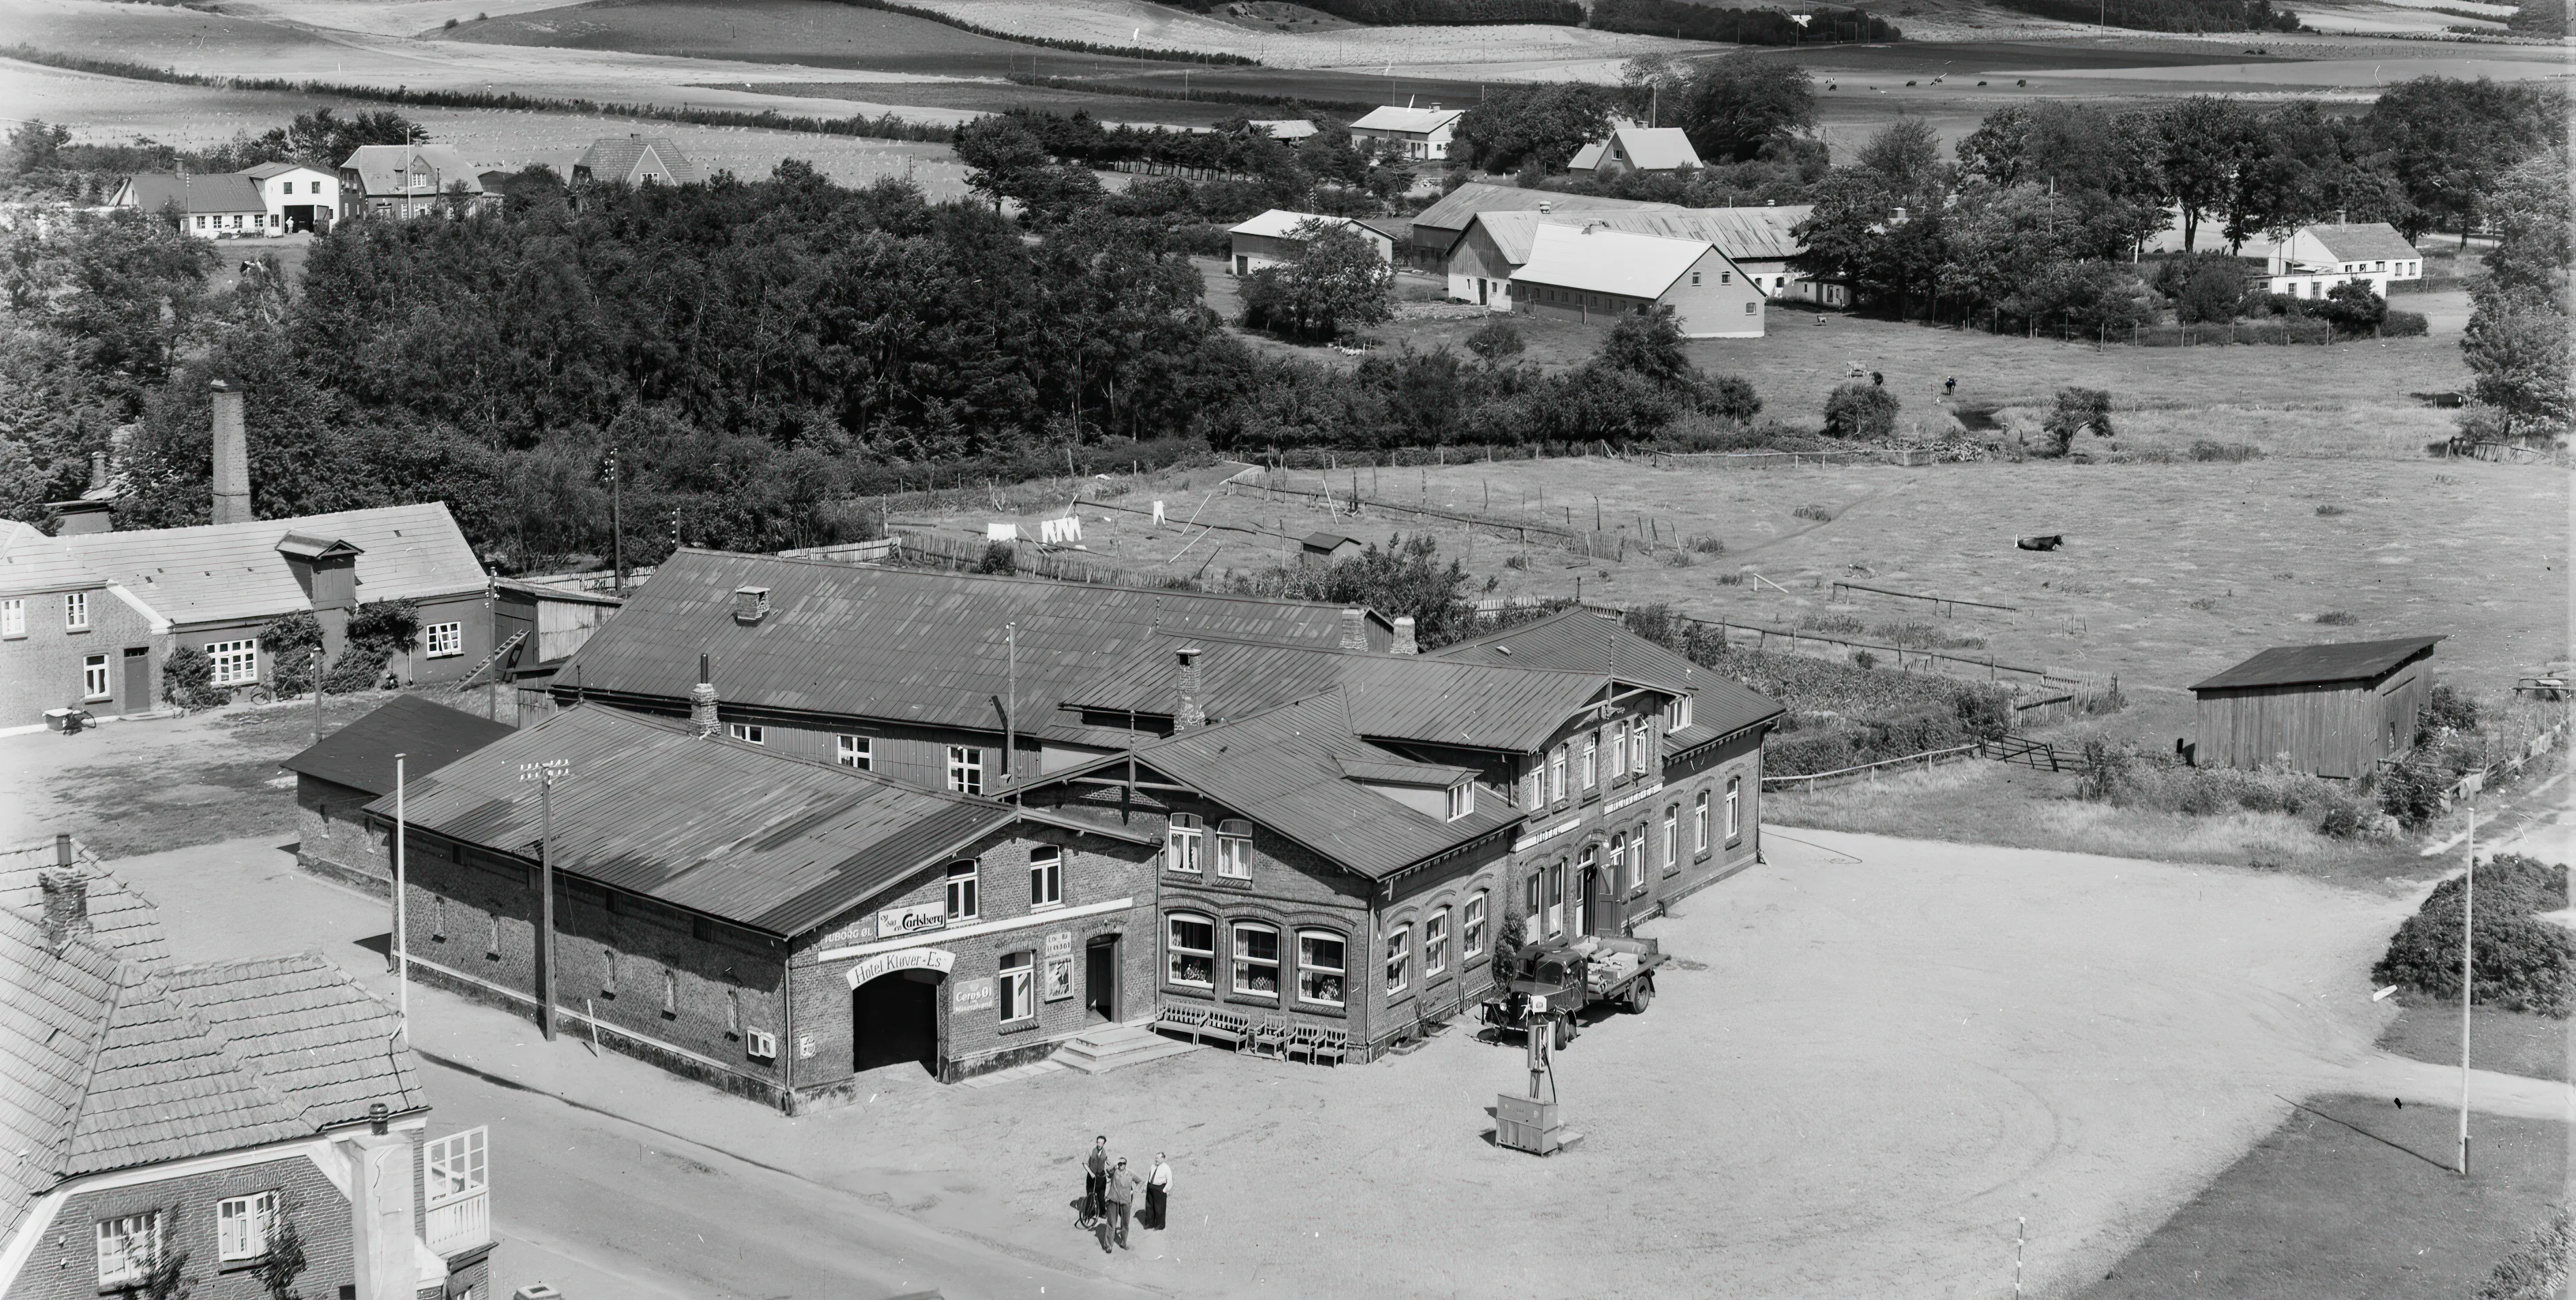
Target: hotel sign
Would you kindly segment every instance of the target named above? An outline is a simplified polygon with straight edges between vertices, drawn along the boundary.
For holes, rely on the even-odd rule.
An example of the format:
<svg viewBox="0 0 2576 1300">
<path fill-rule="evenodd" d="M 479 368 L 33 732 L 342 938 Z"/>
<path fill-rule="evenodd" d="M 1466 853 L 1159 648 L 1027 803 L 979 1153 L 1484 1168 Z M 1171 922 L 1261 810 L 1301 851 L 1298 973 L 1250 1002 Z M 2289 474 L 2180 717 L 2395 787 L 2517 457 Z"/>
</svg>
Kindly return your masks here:
<svg viewBox="0 0 2576 1300">
<path fill-rule="evenodd" d="M 952 971 L 956 962 L 956 953 L 930 948 L 911 948 L 884 953 L 864 959 L 851 969 L 848 976 L 849 987 L 855 989 L 873 980 L 896 972 L 919 969 L 931 970 L 944 975 Z"/>
</svg>

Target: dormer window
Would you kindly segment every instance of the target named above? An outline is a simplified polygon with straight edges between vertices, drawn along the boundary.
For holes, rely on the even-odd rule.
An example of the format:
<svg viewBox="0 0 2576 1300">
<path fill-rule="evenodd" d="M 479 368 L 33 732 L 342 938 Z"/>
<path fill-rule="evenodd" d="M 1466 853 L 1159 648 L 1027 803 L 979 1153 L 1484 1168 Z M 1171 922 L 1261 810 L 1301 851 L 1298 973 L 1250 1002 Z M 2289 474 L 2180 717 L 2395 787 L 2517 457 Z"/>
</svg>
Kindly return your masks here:
<svg viewBox="0 0 2576 1300">
<path fill-rule="evenodd" d="M 1693 697 L 1685 695 L 1676 697 L 1667 703 L 1664 710 L 1665 728 L 1668 733 L 1688 728 L 1693 725 Z"/>
<path fill-rule="evenodd" d="M 1446 793 L 1446 820 L 1455 821 L 1475 811 L 1475 784 L 1471 778 L 1448 787 Z"/>
</svg>

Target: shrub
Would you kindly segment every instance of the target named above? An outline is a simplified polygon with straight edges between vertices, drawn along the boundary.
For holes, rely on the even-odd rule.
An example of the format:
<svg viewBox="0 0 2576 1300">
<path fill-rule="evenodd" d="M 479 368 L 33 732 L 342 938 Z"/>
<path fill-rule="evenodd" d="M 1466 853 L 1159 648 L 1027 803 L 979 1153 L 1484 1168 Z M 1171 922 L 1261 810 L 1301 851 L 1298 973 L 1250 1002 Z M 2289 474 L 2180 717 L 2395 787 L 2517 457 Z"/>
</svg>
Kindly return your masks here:
<svg viewBox="0 0 2576 1300">
<path fill-rule="evenodd" d="M 1850 615 L 1835 613 L 1804 616 L 1800 621 L 1799 626 L 1801 630 L 1813 631 L 1826 636 L 1857 636 L 1867 631 L 1866 625 L 1858 618 Z"/>
<path fill-rule="evenodd" d="M 259 635 L 260 648 L 270 664 L 273 689 L 279 697 L 304 694 L 314 687 L 315 657 L 323 645 L 323 632 L 315 615 L 306 611 L 296 611 L 273 621 Z"/>
<path fill-rule="evenodd" d="M 2319 613 L 2314 620 L 2318 625 L 2329 626 L 2346 626 L 2355 624 L 2359 621 L 2358 616 L 2348 611 L 2338 610 L 2332 610 Z"/>
<path fill-rule="evenodd" d="M 1901 408 L 1899 400 L 1883 386 L 1854 382 L 1840 385 L 1829 395 L 1824 411 L 1826 434 L 1840 438 L 1886 438 L 1892 431 Z"/>
<path fill-rule="evenodd" d="M 1708 413 L 1739 423 L 1747 423 L 1760 413 L 1763 404 L 1751 380 L 1735 375 L 1718 375 L 1707 381 L 1701 407 Z"/>
<path fill-rule="evenodd" d="M 2417 744 L 2422 745 L 2441 732 L 2470 733 L 2478 730 L 2482 720 L 2480 707 L 2475 700 L 2449 683 L 2436 683 L 2419 711 Z"/>
<path fill-rule="evenodd" d="M 2363 281 L 2348 281 L 2329 290 L 2325 299 L 2310 306 L 2312 314 L 2330 323 L 2340 335 L 2354 336 L 2370 334 L 2377 330 L 2388 314 L 2387 302 Z"/>
<path fill-rule="evenodd" d="M 2564 1018 L 2576 1007 L 2576 932 L 2531 915 L 2566 906 L 2565 868 L 2518 855 L 2504 855 L 2479 868 L 2473 934 L 2472 999 L 2479 1003 Z M 2400 985 L 2436 998 L 2459 998 L 2464 886 L 2459 877 L 2438 884 L 2420 908 L 2400 926 L 2372 973 L 2376 982 Z"/>
<path fill-rule="evenodd" d="M 2429 333 L 2429 322 L 2427 317 L 2420 313 L 2393 309 L 2387 312 L 2378 329 L 2381 337 L 2422 337 Z"/>
<path fill-rule="evenodd" d="M 383 649 L 389 653 L 410 644 L 419 633 L 420 627 L 416 605 L 407 600 L 365 602 L 352 615 L 346 634 L 351 645 Z"/>
<path fill-rule="evenodd" d="M 1508 318 L 1497 318 L 1467 336 L 1465 344 L 1470 351 L 1489 364 L 1495 364 L 1519 355 L 1525 350 L 1526 344 L 1520 329 Z"/>
<path fill-rule="evenodd" d="M 1865 650 L 1855 651 L 1851 661 L 1859 668 L 1865 670 L 1870 670 L 1874 669 L 1879 660 L 1872 652 Z"/>
<path fill-rule="evenodd" d="M 2453 779 L 2435 769 L 2413 764 L 2397 764 L 2382 769 L 2378 776 L 2378 796 L 2381 810 L 2394 818 L 2409 831 L 2420 830 L 2441 812 L 2444 793 L 2453 783 Z"/>
<path fill-rule="evenodd" d="M 2576 1259 L 2576 1234 L 2571 1234 L 2570 1209 L 2562 1204 L 2551 1219 L 2531 1234 L 2529 1241 L 2500 1260 L 2487 1280 L 2475 1294 L 2474 1300 L 2559 1300 L 2564 1295 L 2571 1265 Z M 2517 12 L 2517 23 L 2520 15 L 2545 6 L 2534 5 Z"/>
<path fill-rule="evenodd" d="M 1688 544 L 1688 548 L 1695 553 L 1707 555 L 1723 555 L 1727 549 L 1721 539 L 1711 536 L 1700 536 L 1692 539 Z"/>
<path fill-rule="evenodd" d="M 2089 430 L 2097 437 L 2113 437 L 2113 427 L 2110 417 L 2111 396 L 2108 391 L 2070 386 L 2058 390 L 2053 407 L 2043 421 L 2043 431 L 2047 436 L 2055 454 L 2066 455 L 2078 433 Z"/>
<path fill-rule="evenodd" d="M 214 687 L 212 661 L 202 648 L 182 645 L 165 660 L 163 668 L 163 699 L 182 708 L 203 708 L 219 706 L 229 701 L 229 693 Z"/>
<path fill-rule="evenodd" d="M 1972 687 L 1961 691 L 1954 699 L 1954 712 L 1961 730 L 1970 740 L 1987 741 L 2000 739 L 2011 731 L 2013 719 L 2009 697 L 2000 689 Z"/>
<path fill-rule="evenodd" d="M 2258 445 L 2238 443 L 2232 444 L 2203 439 L 2192 442 L 2190 449 L 2191 460 L 2201 462 L 2241 462 L 2262 458 L 2263 452 Z"/>
<path fill-rule="evenodd" d="M 2317 506 L 2314 512 L 2318 517 L 2338 517 L 2348 513 L 2344 508 L 2330 503 Z"/>
<path fill-rule="evenodd" d="M 390 649 L 381 646 L 363 645 L 353 642 L 326 666 L 320 686 L 329 694 L 350 694 L 377 689 L 384 684 L 385 671 L 390 657 Z"/>
<path fill-rule="evenodd" d="M 1016 573 L 1016 549 L 1011 543 L 999 541 L 990 542 L 973 571 L 978 574 L 993 574 L 1008 575 Z"/>
<path fill-rule="evenodd" d="M 1812 505 L 1803 505 L 1793 509 L 1792 513 L 1794 517 L 1822 522 L 1830 522 L 1834 517 L 1830 510 L 1824 507 Z"/>
</svg>

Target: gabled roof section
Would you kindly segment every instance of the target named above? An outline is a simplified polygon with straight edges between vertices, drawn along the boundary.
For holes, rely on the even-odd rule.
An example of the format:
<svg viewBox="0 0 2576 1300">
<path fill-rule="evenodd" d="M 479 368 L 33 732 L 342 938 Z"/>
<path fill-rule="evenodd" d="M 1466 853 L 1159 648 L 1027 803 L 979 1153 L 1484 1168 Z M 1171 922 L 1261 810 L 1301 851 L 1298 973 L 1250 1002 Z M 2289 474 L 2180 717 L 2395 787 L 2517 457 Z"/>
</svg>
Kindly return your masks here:
<svg viewBox="0 0 2576 1300">
<path fill-rule="evenodd" d="M 364 195 L 414 195 L 423 197 L 445 193 L 460 183 L 468 194 L 482 194 L 479 170 L 449 146 L 432 144 L 358 146 L 339 168 L 356 172 Z"/>
<path fill-rule="evenodd" d="M 394 790 L 395 754 L 403 753 L 406 780 L 416 781 L 485 746 L 515 733 L 514 728 L 414 695 L 398 696 L 281 763 L 282 768 L 380 796 Z"/>
<path fill-rule="evenodd" d="M 1611 229 L 1543 224 L 1534 232 L 1530 258 L 1512 273 L 1513 282 L 1650 299 L 1660 296 L 1716 248 L 1705 241 L 1634 234 Z"/>
<path fill-rule="evenodd" d="M 720 737 L 699 738 L 686 726 L 594 705 L 573 708 L 452 762 L 407 793 L 411 825 L 504 854 L 533 859 L 540 832 L 538 786 L 520 779 L 521 765 L 560 759 L 571 766 L 553 794 L 553 859 L 556 870 L 781 936 L 800 934 L 1014 819 L 1013 809 L 995 800 L 922 790 L 870 773 L 787 756 Z M 390 817 L 392 799 L 379 798 L 369 811 Z"/>
<path fill-rule="evenodd" d="M 657 171 L 674 184 L 693 184 L 705 179 L 701 170 L 668 137 L 633 134 L 598 138 L 580 156 L 574 166 L 587 169 L 595 180 L 632 182 L 640 171 Z"/>
<path fill-rule="evenodd" d="M 265 211 L 265 202 L 254 181 L 240 173 L 204 174 L 166 174 L 144 173 L 130 177 L 132 207 L 146 213 L 156 213 L 173 206 L 186 214 L 239 214 Z"/>
<path fill-rule="evenodd" d="M 1470 181 L 1454 189 L 1413 217 L 1414 228 L 1463 232 L 1475 216 L 1485 212 L 1510 211 L 1675 212 L 1684 211 L 1679 205 L 1601 197 Z"/>
<path fill-rule="evenodd" d="M 571 656 L 554 679 L 559 696 L 569 698 L 577 684 L 591 698 L 678 703 L 688 698 L 701 652 L 711 655 L 714 687 L 732 705 L 1002 733 L 1012 687 L 1005 624 L 1017 625 L 1017 688 L 1023 733 L 1077 739 L 1056 711 L 1096 677 L 1127 663 L 1164 634 L 1326 648 L 1339 644 L 1342 610 L 1325 604 L 683 550 L 677 553 Z M 753 625 L 735 620 L 733 591 L 744 585 L 769 587 L 771 611 Z M 1369 613 L 1362 619 L 1372 649 L 1392 644 L 1392 624 Z"/>
<path fill-rule="evenodd" d="M 166 975 L 171 998 L 188 1008 L 308 1126 L 317 1129 L 366 1121 L 370 1105 L 383 1101 L 394 1114 L 427 1106 L 412 1053 L 397 1046 L 399 1014 L 326 958 L 311 952 L 179 967 Z"/>
<path fill-rule="evenodd" d="M 0 1160 L 0 1240 L 14 1229 L 30 1203 L 60 1180 L 68 1166 L 71 1139 L 93 1059 L 103 1039 L 121 982 L 120 967 L 106 949 L 85 943 L 73 943 L 59 957 L 46 949 L 41 922 L 14 909 L 0 908 L 0 983 L 10 994 L 0 998 L 0 1146 L 10 1158 Z"/>
<path fill-rule="evenodd" d="M 2384 222 L 2323 224 L 2306 226 L 2301 232 L 2314 237 L 2337 261 L 2358 261 L 2378 259 L 2416 259 L 2422 254 L 2391 225 Z"/>
<path fill-rule="evenodd" d="M 2442 636 L 2420 636 L 2378 641 L 2269 648 L 2224 671 L 2190 687 L 2195 692 L 2224 689 L 2376 680 L 2419 657 L 2429 656 Z"/>
<path fill-rule="evenodd" d="M 1616 620 L 1579 607 L 1438 649 L 1433 657 L 1595 672 L 1693 697 L 1694 726 L 1667 738 L 1668 748 L 1686 748 L 1695 732 L 1708 732 L 1704 739 L 1715 739 L 1783 714 L 1783 706 L 1746 686 L 1628 630 Z"/>
<path fill-rule="evenodd" d="M 280 553 L 291 557 L 311 560 L 327 558 L 354 557 L 364 553 L 362 549 L 344 540 L 317 538 L 290 532 L 277 542 L 275 549 Z"/>
<path fill-rule="evenodd" d="M 1464 109 L 1379 106 L 1350 124 L 1352 129 L 1384 130 L 1427 134 L 1448 126 L 1464 115 Z"/>
<path fill-rule="evenodd" d="M 1792 230 L 1812 212 L 1812 205 L 1793 205 L 1785 207 L 1687 209 L 1664 212 L 1608 212 L 1604 213 L 1511 211 L 1477 215 L 1502 257 L 1516 265 L 1527 261 L 1536 231 L 1543 226 L 1581 226 L 1592 223 L 1626 233 L 1705 241 L 1716 246 L 1732 260 L 1784 260 L 1805 251 Z"/>
<path fill-rule="evenodd" d="M 1682 128 L 1620 127 L 1604 140 L 1586 143 L 1569 164 L 1569 169 L 1578 171 L 1598 168 L 1605 161 L 1613 161 L 1638 170 L 1663 171 L 1702 166 L 1701 159 Z"/>
<path fill-rule="evenodd" d="M 75 839 L 72 844 L 74 866 L 85 879 L 90 941 L 125 961 L 157 967 L 169 962 L 168 944 L 153 903 L 136 888 L 104 865 Z M 42 873 L 59 868 L 57 841 L 46 838 L 0 848 L 0 908 L 40 918 L 43 910 Z"/>
<path fill-rule="evenodd" d="M 162 617 L 181 624 L 272 616 L 312 608 L 285 557 L 288 539 L 327 540 L 353 549 L 356 596 L 361 602 L 421 598 L 481 591 L 488 579 L 444 503 L 431 502 L 230 524 L 97 533 L 0 543 L 0 592 L 70 589 L 79 578 L 91 585 L 118 584 Z"/>
<path fill-rule="evenodd" d="M 120 986 L 86 1082 L 80 1110 L 72 1130 L 65 1174 L 76 1176 L 310 1136 L 315 1131 L 287 1101 L 266 1086 L 185 1003 L 174 997 L 161 976 L 127 964 L 119 968 Z"/>
<path fill-rule="evenodd" d="M 254 180 L 266 180 L 293 173 L 301 172 L 325 179 L 336 179 L 330 170 L 299 163 L 271 162 L 256 165 L 239 173 Z"/>
</svg>

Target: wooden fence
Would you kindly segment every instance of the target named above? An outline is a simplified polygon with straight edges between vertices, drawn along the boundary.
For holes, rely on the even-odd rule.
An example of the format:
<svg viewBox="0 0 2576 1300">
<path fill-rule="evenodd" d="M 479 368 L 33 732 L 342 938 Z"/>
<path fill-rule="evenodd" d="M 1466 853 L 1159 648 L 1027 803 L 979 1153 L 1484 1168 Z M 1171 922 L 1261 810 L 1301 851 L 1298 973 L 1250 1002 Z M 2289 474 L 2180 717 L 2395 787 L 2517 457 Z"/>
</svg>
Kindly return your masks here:
<svg viewBox="0 0 2576 1300">
<path fill-rule="evenodd" d="M 1787 789 L 1802 783 L 1810 793 L 1821 784 L 1841 784 L 1860 779 L 1874 780 L 1881 771 L 1898 768 L 1925 770 L 1944 762 L 1977 756 L 1982 749 L 1978 743 L 1910 755 L 1821 773 L 1762 777 L 1761 784 L 1764 789 Z"/>
<path fill-rule="evenodd" d="M 906 531 L 897 534 L 902 560 L 967 571 L 984 563 L 994 545 L 1011 548 L 1014 572 L 1069 582 L 1137 587 L 1170 586 L 1169 577 L 1131 569 L 1082 553 L 1070 552 L 1025 541 L 995 543 L 983 539 L 948 536 L 936 533 Z"/>
<path fill-rule="evenodd" d="M 2020 612 L 2020 607 L 1901 591 L 1839 580 L 1831 584 L 1828 601 L 1840 599 L 1842 593 L 1847 590 L 1931 603 L 1936 613 L 1947 616 L 1961 606 L 2007 612 Z"/>
<path fill-rule="evenodd" d="M 2017 735 L 2008 735 L 1987 745 L 1983 756 L 1999 761 L 2052 772 L 2081 773 L 2091 770 L 2081 751 Z"/>
</svg>

